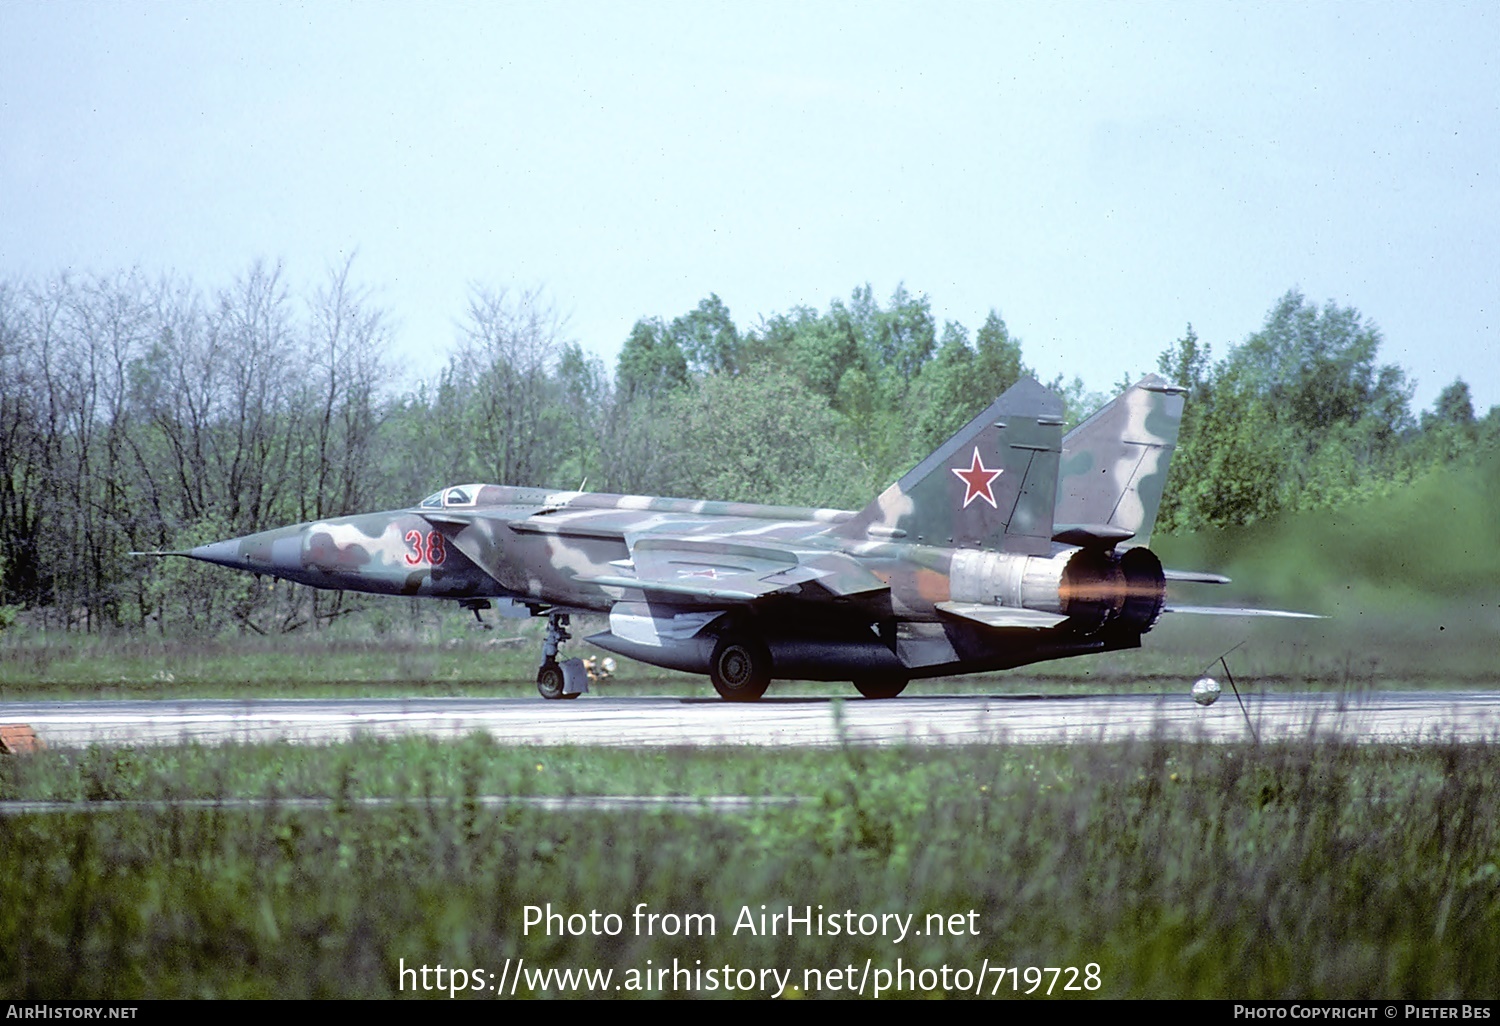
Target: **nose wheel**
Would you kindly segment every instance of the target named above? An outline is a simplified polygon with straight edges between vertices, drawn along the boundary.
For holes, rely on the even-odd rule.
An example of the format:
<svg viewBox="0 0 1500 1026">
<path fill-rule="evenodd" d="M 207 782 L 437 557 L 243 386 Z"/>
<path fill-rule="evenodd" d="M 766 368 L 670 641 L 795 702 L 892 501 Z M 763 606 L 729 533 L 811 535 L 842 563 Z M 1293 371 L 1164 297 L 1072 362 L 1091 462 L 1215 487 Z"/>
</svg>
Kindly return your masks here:
<svg viewBox="0 0 1500 1026">
<path fill-rule="evenodd" d="M 557 659 L 561 644 L 571 638 L 568 628 L 570 620 L 569 614 L 560 612 L 549 612 L 548 625 L 543 648 L 543 655 L 536 679 L 537 689 L 542 698 L 550 700 L 576 699 L 579 693 L 565 691 L 565 674 Z"/>
</svg>

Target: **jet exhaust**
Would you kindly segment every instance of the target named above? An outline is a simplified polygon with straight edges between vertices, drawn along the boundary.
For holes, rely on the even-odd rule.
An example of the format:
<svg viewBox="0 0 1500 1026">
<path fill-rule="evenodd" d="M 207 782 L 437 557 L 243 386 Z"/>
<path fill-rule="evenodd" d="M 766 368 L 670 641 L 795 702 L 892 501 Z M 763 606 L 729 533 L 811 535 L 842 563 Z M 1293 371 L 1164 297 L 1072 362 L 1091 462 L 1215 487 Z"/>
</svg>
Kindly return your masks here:
<svg viewBox="0 0 1500 1026">
<path fill-rule="evenodd" d="M 1138 546 L 1118 555 L 1096 548 L 1069 549 L 1050 556 L 1031 556 L 976 550 L 955 550 L 949 576 L 953 601 L 983 603 L 1067 615 L 1066 628 L 1076 633 L 1091 634 L 1109 625 L 1118 625 L 1141 634 L 1153 627 L 1165 605 L 1165 579 L 1160 560 L 1148 549 Z"/>
</svg>

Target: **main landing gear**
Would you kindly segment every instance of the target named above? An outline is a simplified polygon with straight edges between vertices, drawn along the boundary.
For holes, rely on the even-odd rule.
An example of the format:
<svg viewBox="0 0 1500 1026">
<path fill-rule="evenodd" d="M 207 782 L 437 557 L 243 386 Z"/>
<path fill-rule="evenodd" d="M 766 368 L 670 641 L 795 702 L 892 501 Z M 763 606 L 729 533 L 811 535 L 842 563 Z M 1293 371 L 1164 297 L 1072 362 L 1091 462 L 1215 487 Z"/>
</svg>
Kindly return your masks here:
<svg viewBox="0 0 1500 1026">
<path fill-rule="evenodd" d="M 730 634 L 720 638 L 713 652 L 710 663 L 710 677 L 717 692 L 725 701 L 756 701 L 763 696 L 769 685 L 771 677 L 771 656 L 765 645 L 754 636 Z"/>
<path fill-rule="evenodd" d="M 543 658 L 537 674 L 537 688 L 542 698 L 551 700 L 566 699 L 577 699 L 579 692 L 565 690 L 566 680 L 563 667 L 557 660 L 560 645 L 571 638 L 568 628 L 570 620 L 569 613 L 553 611 L 548 613 L 548 625 L 543 650 Z"/>
<path fill-rule="evenodd" d="M 854 679 L 853 684 L 862 696 L 868 699 L 887 699 L 896 697 L 906 688 L 908 681 L 903 677 L 866 677 Z"/>
<path fill-rule="evenodd" d="M 760 634 L 742 625 L 732 625 L 716 642 L 709 664 L 710 678 L 718 694 L 726 701 L 751 702 L 759 700 L 767 691 L 774 669 L 770 650 Z M 898 671 L 877 672 L 856 677 L 852 681 L 860 694 L 869 699 L 891 699 L 901 694 L 908 684 L 908 678 Z"/>
</svg>

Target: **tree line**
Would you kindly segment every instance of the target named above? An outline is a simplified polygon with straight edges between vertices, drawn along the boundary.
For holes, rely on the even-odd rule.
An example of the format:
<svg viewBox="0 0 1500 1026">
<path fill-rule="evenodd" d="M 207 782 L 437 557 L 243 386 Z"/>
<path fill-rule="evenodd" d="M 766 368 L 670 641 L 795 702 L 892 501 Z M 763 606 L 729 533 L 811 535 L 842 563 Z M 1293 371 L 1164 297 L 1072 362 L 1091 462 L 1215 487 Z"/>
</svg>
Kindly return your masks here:
<svg viewBox="0 0 1500 1026">
<path fill-rule="evenodd" d="M 802 306 L 741 328 L 716 294 L 675 318 L 643 317 L 634 325 L 612 369 L 567 336 L 562 320 L 541 292 L 473 286 L 444 370 L 406 392 L 393 389 L 391 318 L 345 262 L 309 288 L 289 283 L 280 266 L 257 263 L 219 290 L 133 272 L 0 282 L 0 627 L 20 609 L 38 626 L 75 629 L 242 629 L 271 633 L 324 623 L 360 608 L 358 598 L 210 571 L 182 561 L 141 562 L 130 551 L 186 547 L 288 524 L 376 509 L 406 507 L 444 484 L 471 481 L 858 508 L 1025 374 L 1022 346 L 993 309 L 974 332 L 954 320 L 937 326 L 928 298 L 900 288 L 883 304 L 866 284 L 822 311 Z M 1500 441 L 1500 408 L 1479 419 L 1461 379 L 1444 390 L 1433 410 L 1413 415 L 1411 384 L 1399 366 L 1378 363 L 1379 331 L 1354 309 L 1314 304 L 1294 290 L 1273 305 L 1263 326 L 1217 360 L 1191 329 L 1163 349 L 1158 370 L 1191 392 L 1158 529 L 1180 532 L 1247 523 L 1289 511 L 1336 506 L 1391 490 L 1435 467 L 1466 460 Z M 1076 378 L 1055 380 L 1074 423 L 1107 398 Z"/>
</svg>

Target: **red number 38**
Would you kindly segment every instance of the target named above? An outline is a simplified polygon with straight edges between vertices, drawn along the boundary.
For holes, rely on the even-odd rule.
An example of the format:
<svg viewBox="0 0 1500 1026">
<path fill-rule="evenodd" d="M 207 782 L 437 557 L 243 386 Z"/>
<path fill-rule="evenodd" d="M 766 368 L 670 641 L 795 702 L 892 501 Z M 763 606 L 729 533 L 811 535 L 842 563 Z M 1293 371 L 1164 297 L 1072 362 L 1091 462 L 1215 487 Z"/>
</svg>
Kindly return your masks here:
<svg viewBox="0 0 1500 1026">
<path fill-rule="evenodd" d="M 430 531 L 424 536 L 419 530 L 413 530 L 406 533 L 405 540 L 410 550 L 405 557 L 406 564 L 414 566 L 424 563 L 436 566 L 443 564 L 446 558 L 445 537 L 437 531 Z"/>
</svg>

